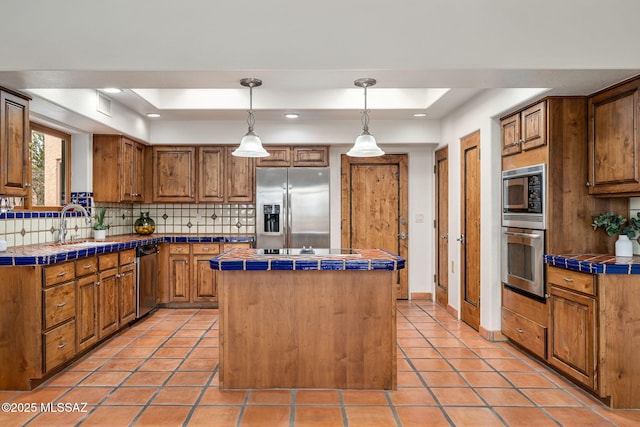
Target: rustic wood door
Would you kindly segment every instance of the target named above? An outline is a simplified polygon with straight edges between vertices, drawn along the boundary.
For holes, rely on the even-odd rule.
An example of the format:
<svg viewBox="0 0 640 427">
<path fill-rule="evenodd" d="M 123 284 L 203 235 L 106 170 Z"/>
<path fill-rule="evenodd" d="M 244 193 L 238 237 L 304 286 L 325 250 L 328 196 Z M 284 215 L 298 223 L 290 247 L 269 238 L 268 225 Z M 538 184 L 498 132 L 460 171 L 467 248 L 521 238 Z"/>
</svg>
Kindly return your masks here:
<svg viewBox="0 0 640 427">
<path fill-rule="evenodd" d="M 436 192 L 435 196 L 436 210 L 436 220 L 435 224 L 436 232 L 436 275 L 435 279 L 436 287 L 436 302 L 446 308 L 448 304 L 448 232 L 448 171 L 448 147 L 445 147 L 435 152 L 435 166 Z"/>
<path fill-rule="evenodd" d="M 461 167 L 462 177 L 461 194 L 462 198 L 461 203 L 461 235 L 458 239 L 461 243 L 461 319 L 475 329 L 479 330 L 480 316 L 480 131 L 475 132 L 461 139 Z"/>
<path fill-rule="evenodd" d="M 342 155 L 342 248 L 381 248 L 407 259 L 408 253 L 408 158 L 406 154 L 399 154 L 368 158 L 356 158 Z M 406 267 L 396 274 L 397 298 L 408 299 L 408 271 Z"/>
</svg>

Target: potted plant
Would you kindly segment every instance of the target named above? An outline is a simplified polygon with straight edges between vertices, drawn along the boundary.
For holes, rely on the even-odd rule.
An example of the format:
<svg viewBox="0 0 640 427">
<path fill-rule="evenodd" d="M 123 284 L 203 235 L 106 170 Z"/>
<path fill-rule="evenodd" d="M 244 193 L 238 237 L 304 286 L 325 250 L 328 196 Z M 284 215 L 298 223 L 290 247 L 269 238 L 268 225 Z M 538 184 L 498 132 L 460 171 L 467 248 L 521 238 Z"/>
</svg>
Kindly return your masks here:
<svg viewBox="0 0 640 427">
<path fill-rule="evenodd" d="M 106 212 L 107 208 L 101 207 L 98 211 L 95 217 L 95 221 L 93 226 L 94 232 L 94 239 L 99 240 L 104 240 L 106 237 L 106 233 L 107 227 L 104 223 L 104 219 Z"/>
<path fill-rule="evenodd" d="M 637 237 L 637 231 L 640 230 L 640 213 L 637 218 L 632 218 L 627 226 L 627 219 L 621 215 L 608 211 L 592 217 L 594 230 L 601 228 L 610 236 L 619 236 L 615 246 L 615 256 L 633 256 L 633 246 L 630 240 Z"/>
</svg>

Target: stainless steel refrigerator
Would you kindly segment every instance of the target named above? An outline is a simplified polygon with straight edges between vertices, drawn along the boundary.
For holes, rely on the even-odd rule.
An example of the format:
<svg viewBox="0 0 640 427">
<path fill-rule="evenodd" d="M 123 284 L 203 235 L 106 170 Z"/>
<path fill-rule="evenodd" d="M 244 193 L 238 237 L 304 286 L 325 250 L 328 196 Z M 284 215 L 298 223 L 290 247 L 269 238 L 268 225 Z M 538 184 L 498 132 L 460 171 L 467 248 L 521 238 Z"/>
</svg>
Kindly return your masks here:
<svg viewBox="0 0 640 427">
<path fill-rule="evenodd" d="M 256 168 L 256 247 L 263 249 L 298 248 L 306 247 L 321 248 L 330 248 L 329 168 Z"/>
</svg>

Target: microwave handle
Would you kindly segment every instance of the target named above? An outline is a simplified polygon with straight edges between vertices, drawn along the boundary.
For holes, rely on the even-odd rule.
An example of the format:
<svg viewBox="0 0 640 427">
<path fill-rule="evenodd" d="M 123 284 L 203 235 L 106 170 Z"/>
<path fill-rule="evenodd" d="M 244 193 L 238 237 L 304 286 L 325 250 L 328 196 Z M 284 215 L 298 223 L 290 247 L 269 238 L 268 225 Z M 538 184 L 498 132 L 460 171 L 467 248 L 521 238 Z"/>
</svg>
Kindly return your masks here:
<svg viewBox="0 0 640 427">
<path fill-rule="evenodd" d="M 516 232 L 512 232 L 506 231 L 508 232 L 504 232 L 504 234 L 517 237 L 529 238 L 536 239 L 540 239 L 542 236 L 538 234 L 520 233 Z"/>
</svg>

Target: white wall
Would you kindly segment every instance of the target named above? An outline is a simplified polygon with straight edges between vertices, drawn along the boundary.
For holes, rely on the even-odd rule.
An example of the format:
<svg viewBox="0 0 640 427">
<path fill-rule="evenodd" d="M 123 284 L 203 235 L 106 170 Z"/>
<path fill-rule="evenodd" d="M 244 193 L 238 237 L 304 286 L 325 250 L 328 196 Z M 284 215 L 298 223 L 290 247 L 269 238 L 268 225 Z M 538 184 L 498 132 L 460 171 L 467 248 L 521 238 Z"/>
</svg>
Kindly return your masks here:
<svg viewBox="0 0 640 427">
<path fill-rule="evenodd" d="M 455 239 L 461 235 L 460 194 L 461 182 L 460 155 L 460 139 L 480 129 L 481 173 L 481 217 L 480 224 L 481 284 L 480 299 L 481 303 L 480 326 L 492 332 L 500 329 L 501 282 L 500 278 L 501 196 L 500 191 L 501 165 L 499 117 L 544 95 L 545 89 L 499 89 L 485 92 L 445 118 L 442 122 L 442 146 L 449 145 L 449 291 L 449 304 L 460 312 L 460 243 Z"/>
</svg>

